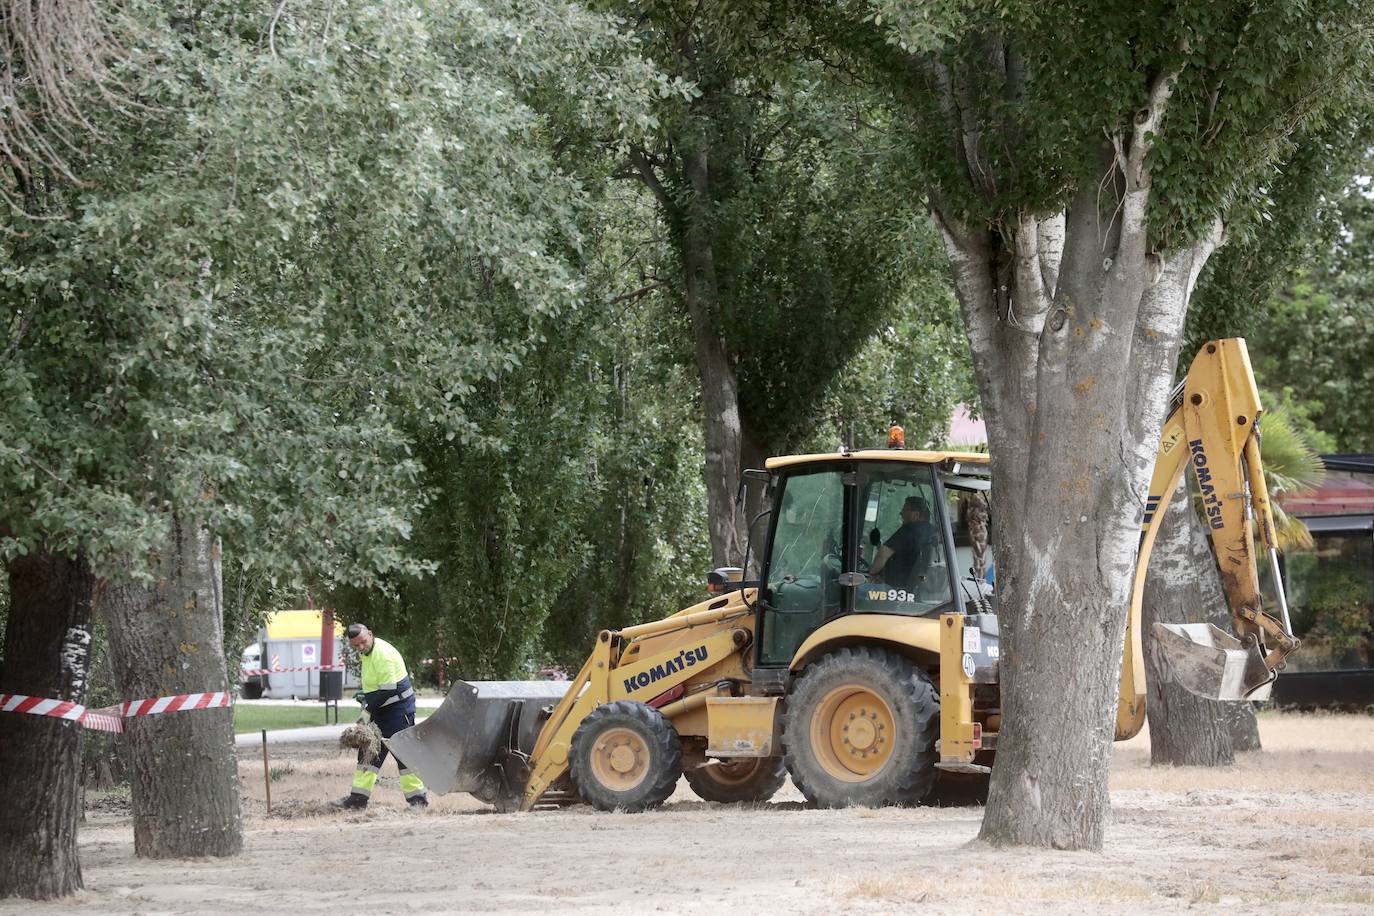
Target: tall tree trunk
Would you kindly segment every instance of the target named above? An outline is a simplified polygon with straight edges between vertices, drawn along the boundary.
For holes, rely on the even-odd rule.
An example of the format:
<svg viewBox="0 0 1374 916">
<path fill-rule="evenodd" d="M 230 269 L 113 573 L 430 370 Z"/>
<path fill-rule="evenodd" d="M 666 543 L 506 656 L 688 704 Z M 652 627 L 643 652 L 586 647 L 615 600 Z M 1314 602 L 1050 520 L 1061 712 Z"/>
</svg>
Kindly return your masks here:
<svg viewBox="0 0 1374 916">
<path fill-rule="evenodd" d="M 711 181 L 708 155 L 704 149 L 688 149 L 683 154 L 682 169 L 691 194 L 681 218 L 680 245 L 686 285 L 686 302 L 693 333 L 695 353 L 702 387 L 705 465 L 704 471 L 708 500 L 708 523 L 714 567 L 742 562 L 745 521 L 734 500 L 741 470 L 742 433 L 737 379 L 726 344 L 718 329 L 719 290 L 711 241 Z"/>
<path fill-rule="evenodd" d="M 77 848 L 82 729 L 76 722 L 27 714 L 0 713 L 0 770 L 6 781 L 5 801 L 0 806 L 0 897 L 16 896 L 34 899 L 56 899 L 83 888 Z M 87 687 L 95 578 L 84 558 L 67 558 L 38 550 L 9 563 L 10 608 L 5 630 L 4 663 L 0 670 L 0 691 L 84 703 Z"/>
<path fill-rule="evenodd" d="M 1126 618 L 1143 506 L 1189 298 L 1204 263 L 1221 239 L 1219 222 L 1203 240 L 1162 253 L 1152 249 L 1148 229 L 1151 180 L 1146 158 L 1172 88 L 1170 74 L 1162 74 L 1129 127 L 1101 148 L 1100 170 L 1082 178 L 1065 214 L 1047 217 L 1021 211 L 999 225 L 963 224 L 935 192 L 931 209 L 949 255 L 989 430 L 993 480 L 993 535 L 1002 632 L 1001 695 L 1003 722 L 981 838 L 993 844 L 1096 850 L 1102 845 L 1108 801 L 1107 782 Z M 959 129 L 956 151 L 976 192 L 995 199 L 995 176 L 984 159 L 985 129 L 973 85 L 937 64 L 930 73 Z M 993 62 L 1013 60 L 998 38 L 989 38 L 985 49 Z M 1018 75 L 1006 65 L 1007 93 L 1019 94 Z"/>
<path fill-rule="evenodd" d="M 762 518 L 755 527 L 755 520 L 763 510 L 767 508 L 765 489 L 762 485 L 753 485 L 746 488 L 741 520 L 745 538 L 744 545 L 750 550 L 749 565 L 744 574 L 746 578 L 757 578 L 760 572 L 767 527 L 767 520 Z M 750 424 L 742 417 L 742 427 L 740 461 L 741 474 L 746 469 L 763 469 L 767 458 L 783 453 L 784 445 L 774 442 L 767 442 L 752 434 Z"/>
<path fill-rule="evenodd" d="M 122 697 L 133 699 L 228 690 L 222 634 L 222 587 L 219 545 L 209 532 L 173 519 L 166 549 L 160 557 L 154 585 L 127 583 L 111 588 L 107 604 L 112 664 Z M 231 707 L 150 715 L 126 720 L 131 773 L 136 855 L 155 858 L 235 855 L 241 850 L 242 838 Z"/>
<path fill-rule="evenodd" d="M 1152 637 L 1152 624 L 1195 622 L 1216 619 L 1218 607 L 1229 617 L 1207 540 L 1190 502 L 1186 481 L 1181 481 L 1165 514 L 1155 544 L 1143 594 L 1142 625 L 1148 688 L 1147 711 L 1153 764 L 1219 766 L 1235 762 L 1226 706 L 1194 695 L 1166 678 L 1157 655 L 1161 645 Z"/>
<path fill-rule="evenodd" d="M 1147 706 L 1153 763 L 1162 764 L 1215 766 L 1232 764 L 1235 752 L 1262 750 L 1254 705 L 1241 702 L 1213 702 L 1195 696 L 1165 678 L 1155 656 L 1156 646 L 1151 636 L 1151 623 L 1209 622 L 1225 630 L 1233 625 L 1206 531 L 1191 504 L 1186 483 L 1181 483 L 1163 520 L 1151 560 L 1142 609 L 1142 632 L 1148 648 L 1146 659 L 1149 693 Z"/>
<path fill-rule="evenodd" d="M 639 148 L 631 148 L 630 165 L 655 198 L 670 229 L 683 274 L 685 304 L 693 336 L 694 353 L 701 383 L 703 414 L 704 475 L 708 504 L 708 527 L 714 567 L 736 564 L 743 560 L 747 519 L 734 500 L 742 467 L 742 430 L 737 378 L 730 349 L 720 330 L 721 295 L 714 248 L 714 228 L 717 218 L 711 151 L 721 125 L 713 120 L 720 100 L 733 94 L 730 75 L 697 59 L 698 49 L 689 29 L 679 50 L 683 60 L 705 68 L 696 81 L 700 94 L 693 102 L 691 116 L 674 139 L 675 153 L 665 165 L 671 194 L 660 178 L 655 158 Z"/>
</svg>

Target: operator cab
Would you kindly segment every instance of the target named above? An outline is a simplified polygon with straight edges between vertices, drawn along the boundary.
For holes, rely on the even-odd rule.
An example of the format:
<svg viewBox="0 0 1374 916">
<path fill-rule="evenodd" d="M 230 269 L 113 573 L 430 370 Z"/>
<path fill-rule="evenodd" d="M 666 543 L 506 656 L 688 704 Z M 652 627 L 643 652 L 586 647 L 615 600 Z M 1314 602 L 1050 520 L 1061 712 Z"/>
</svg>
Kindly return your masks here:
<svg viewBox="0 0 1374 916">
<path fill-rule="evenodd" d="M 941 613 L 963 610 L 970 598 L 986 598 L 986 587 L 966 581 L 970 564 L 967 532 L 958 529 L 960 495 L 988 489 L 987 455 L 892 449 L 770 459 L 767 464 L 772 505 L 762 567 L 756 665 L 763 667 L 787 666 L 806 637 L 830 620 L 846 614 L 880 614 L 938 618 Z"/>
</svg>

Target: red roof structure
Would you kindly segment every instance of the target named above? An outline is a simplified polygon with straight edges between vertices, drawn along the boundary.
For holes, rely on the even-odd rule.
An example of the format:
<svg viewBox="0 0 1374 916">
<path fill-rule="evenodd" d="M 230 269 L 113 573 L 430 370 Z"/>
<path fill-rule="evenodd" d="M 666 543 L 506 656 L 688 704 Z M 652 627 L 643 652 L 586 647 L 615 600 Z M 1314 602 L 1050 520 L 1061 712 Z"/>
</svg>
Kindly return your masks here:
<svg viewBox="0 0 1374 916">
<path fill-rule="evenodd" d="M 1324 516 L 1374 513 L 1374 455 L 1322 455 L 1322 459 L 1327 468 L 1327 475 L 1324 483 L 1316 489 L 1290 494 L 1279 494 L 1278 501 L 1287 513 L 1300 516 Z"/>
</svg>

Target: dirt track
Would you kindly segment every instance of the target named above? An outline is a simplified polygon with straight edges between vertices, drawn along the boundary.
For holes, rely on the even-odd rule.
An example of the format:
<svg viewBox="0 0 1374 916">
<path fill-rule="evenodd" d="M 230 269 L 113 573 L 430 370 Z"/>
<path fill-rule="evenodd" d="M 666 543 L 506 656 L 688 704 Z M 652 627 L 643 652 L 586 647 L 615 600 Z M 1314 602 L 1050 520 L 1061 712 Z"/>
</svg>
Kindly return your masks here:
<svg viewBox="0 0 1374 916">
<path fill-rule="evenodd" d="M 264 816 L 261 758 L 246 753 L 239 766 L 245 794 L 245 853 L 232 861 L 148 862 L 133 857 L 131 825 L 117 798 L 94 806 L 81 837 L 86 892 L 59 904 L 0 902 L 0 914 L 43 912 L 502 912 L 731 913 L 934 912 L 1191 911 L 1261 905 L 1274 912 L 1370 912 L 1374 905 L 1374 717 L 1263 716 L 1265 751 L 1227 770 L 1152 769 L 1143 738 L 1118 746 L 1112 776 L 1113 814 L 1103 854 L 994 851 L 976 845 L 981 809 L 806 811 L 789 785 L 773 803 L 744 810 L 698 802 L 683 785 L 664 810 L 644 815 L 601 814 L 585 808 L 527 814 L 492 814 L 467 796 L 443 797 L 426 813 L 403 809 L 390 763 L 371 809 L 351 816 L 320 813 L 320 802 L 345 792 L 352 761 L 327 748 L 275 749 L 272 765 L 292 769 L 273 783 L 274 816 Z"/>
</svg>

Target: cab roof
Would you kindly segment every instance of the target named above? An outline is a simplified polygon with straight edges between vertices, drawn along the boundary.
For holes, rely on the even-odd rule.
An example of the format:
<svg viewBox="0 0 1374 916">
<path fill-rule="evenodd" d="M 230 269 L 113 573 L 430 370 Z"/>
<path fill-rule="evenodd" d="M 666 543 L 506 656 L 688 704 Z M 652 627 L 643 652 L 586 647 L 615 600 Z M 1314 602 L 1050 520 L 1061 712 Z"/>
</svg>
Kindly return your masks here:
<svg viewBox="0 0 1374 916">
<path fill-rule="evenodd" d="M 929 464 L 937 464 L 947 460 L 951 460 L 972 465 L 988 465 L 991 457 L 985 453 L 957 451 L 935 451 L 892 449 L 866 449 L 856 451 L 772 457 L 766 460 L 765 466 L 768 471 L 808 464 L 838 461 L 884 461 Z"/>
</svg>

